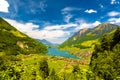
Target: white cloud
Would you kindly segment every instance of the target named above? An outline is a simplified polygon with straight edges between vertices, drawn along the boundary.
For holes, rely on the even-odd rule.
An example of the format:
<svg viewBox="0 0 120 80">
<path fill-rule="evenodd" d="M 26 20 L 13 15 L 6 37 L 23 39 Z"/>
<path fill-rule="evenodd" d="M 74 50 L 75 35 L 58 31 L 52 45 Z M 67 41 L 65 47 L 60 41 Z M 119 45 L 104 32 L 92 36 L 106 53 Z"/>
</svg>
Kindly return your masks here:
<svg viewBox="0 0 120 80">
<path fill-rule="evenodd" d="M 64 17 L 64 21 L 67 23 L 69 23 L 70 19 L 74 16 L 70 14 L 69 14 Z"/>
<path fill-rule="evenodd" d="M 115 0 L 111 0 L 111 4 L 115 4 Z"/>
<path fill-rule="evenodd" d="M 78 10 L 76 11 L 80 10 L 80 8 L 70 7 L 66 7 L 61 10 L 63 15 L 64 14 L 65 14 L 71 11 L 75 11 Z"/>
<path fill-rule="evenodd" d="M 69 7 L 64 7 L 66 8 L 62 9 L 63 13 L 65 11 L 71 11 L 75 8 Z"/>
<path fill-rule="evenodd" d="M 4 19 L 11 24 L 13 26 L 20 31 L 25 33 L 30 32 L 38 28 L 39 28 L 39 26 L 32 23 L 20 23 L 14 20 L 8 19 Z"/>
<path fill-rule="evenodd" d="M 77 28 L 76 26 L 76 31 L 79 31 L 80 29 L 87 28 L 92 28 L 97 26 L 102 23 L 98 21 L 93 22 L 95 23 L 88 23 L 84 22 L 80 23 L 80 24 Z"/>
<path fill-rule="evenodd" d="M 40 37 L 40 39 L 49 39 L 47 40 L 54 38 L 58 38 L 69 35 L 70 33 L 68 31 L 58 30 L 35 30 L 35 33 L 28 33 L 34 36 L 33 37 L 37 38 Z"/>
<path fill-rule="evenodd" d="M 69 23 L 61 25 L 58 25 L 46 26 L 41 30 L 38 28 L 41 26 L 31 23 L 32 22 L 28 23 L 21 23 L 14 20 L 8 19 L 4 19 L 7 21 L 17 29 L 22 32 L 23 32 L 29 36 L 33 38 L 40 39 L 45 39 L 53 43 L 61 43 L 66 40 L 66 39 L 70 37 L 71 33 L 71 32 L 75 32 L 78 31 L 83 28 L 92 28 L 98 25 L 99 24 L 101 23 L 98 21 L 93 22 L 95 23 L 87 23 L 82 20 L 82 22 L 81 20 L 78 26 L 78 23 Z M 73 29 L 71 30 L 66 30 L 70 28 L 71 28 Z"/>
<path fill-rule="evenodd" d="M 120 15 L 120 12 L 112 11 L 113 12 L 109 12 L 108 15 L 109 16 L 116 16 Z"/>
<path fill-rule="evenodd" d="M 68 37 L 69 35 L 70 37 L 70 33 L 71 32 L 62 30 L 63 27 L 64 29 L 69 27 L 70 26 L 76 26 L 73 24 L 62 25 L 52 26 L 48 26 L 43 29 L 44 30 L 41 30 L 37 29 L 41 26 L 37 25 L 36 25 L 32 23 L 21 23 L 14 20 L 9 19 L 5 19 L 5 20 L 15 27 L 17 29 L 20 31 L 25 33 L 29 36 L 33 38 L 42 39 L 47 39 L 47 40 L 52 42 L 55 43 L 60 43 L 67 39 Z M 58 26 L 58 29 L 55 30 L 55 28 L 57 28 Z M 51 27 L 53 28 L 50 28 Z"/>
<path fill-rule="evenodd" d="M 120 25 L 120 18 L 112 18 L 108 19 L 108 22 L 112 23 L 110 24 L 115 24 Z"/>
<path fill-rule="evenodd" d="M 28 35 L 33 38 L 41 39 L 45 39 L 53 43 L 60 43 L 61 41 L 61 39 L 67 40 L 66 39 L 70 34 L 70 32 L 61 30 L 46 30 L 42 29 L 44 30 L 35 30 L 28 32 L 27 31 L 27 35 Z"/>
<path fill-rule="evenodd" d="M 43 29 L 48 30 L 63 30 L 71 27 L 75 27 L 79 25 L 71 23 L 70 23 L 63 25 L 57 25 L 51 26 L 47 26 Z"/>
<path fill-rule="evenodd" d="M 67 40 L 70 36 L 65 36 L 67 37 L 57 38 L 52 38 L 47 41 L 54 41 L 52 42 L 60 44 Z"/>
<path fill-rule="evenodd" d="M 25 6 L 25 8 L 26 10 L 27 8 L 26 13 L 31 14 L 32 13 L 33 14 L 37 14 L 41 12 L 45 12 L 46 11 L 47 3 L 46 5 L 46 0 L 38 0 L 37 2 L 34 0 L 30 0 L 27 4 L 30 4 L 27 6 Z M 19 2 L 22 7 L 22 5 L 26 5 L 26 4 L 26 3 L 22 2 L 24 3 L 21 3 Z M 17 1 L 18 0 L 16 0 L 16 1 Z"/>
<path fill-rule="evenodd" d="M 103 8 L 105 7 L 101 4 L 98 5 L 102 8 Z"/>
<path fill-rule="evenodd" d="M 0 12 L 7 12 L 5 13 L 9 12 L 8 8 L 9 6 L 8 2 L 5 0 L 0 0 Z"/>
<path fill-rule="evenodd" d="M 40 9 L 44 12 L 47 11 L 44 9 L 48 6 L 44 3 L 47 1 L 41 1 L 39 4 Z"/>
<path fill-rule="evenodd" d="M 85 23 L 85 20 L 80 18 L 76 18 L 75 21 L 77 24 Z"/>
<path fill-rule="evenodd" d="M 110 2 L 112 5 L 116 4 L 120 4 L 120 2 L 116 0 L 111 0 L 111 2 Z"/>
<path fill-rule="evenodd" d="M 70 19 L 74 16 L 70 13 L 73 11 L 79 11 L 80 9 L 81 8 L 70 7 L 66 7 L 62 9 L 61 12 L 64 18 L 64 21 L 67 23 L 69 23 Z"/>
<path fill-rule="evenodd" d="M 92 9 L 88 10 L 85 10 L 86 13 L 97 13 L 97 11 Z"/>
<path fill-rule="evenodd" d="M 18 12 L 18 4 L 22 3 L 21 2 L 17 0 L 16 1 L 12 0 L 11 1 L 12 5 L 15 12 L 13 12 L 15 16 Z"/>
</svg>

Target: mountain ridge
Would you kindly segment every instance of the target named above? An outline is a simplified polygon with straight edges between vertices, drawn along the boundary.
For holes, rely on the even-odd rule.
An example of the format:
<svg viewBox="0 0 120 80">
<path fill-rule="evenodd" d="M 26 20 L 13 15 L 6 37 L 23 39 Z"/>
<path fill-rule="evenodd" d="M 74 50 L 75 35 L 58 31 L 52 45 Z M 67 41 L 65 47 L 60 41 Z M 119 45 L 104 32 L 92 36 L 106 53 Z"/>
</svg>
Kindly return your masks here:
<svg viewBox="0 0 120 80">
<path fill-rule="evenodd" d="M 52 43 L 46 40 L 47 39 L 43 39 L 39 40 L 41 39 L 35 39 L 39 42 L 41 42 L 45 45 L 50 46 L 57 46 L 59 44 Z"/>
<path fill-rule="evenodd" d="M 79 47 L 82 48 L 86 48 L 84 47 L 88 48 L 92 46 L 90 46 L 85 45 L 83 44 L 90 43 L 91 45 L 95 42 L 97 42 L 98 38 L 100 38 L 103 34 L 108 33 L 115 29 L 116 28 L 120 26 L 108 23 L 102 23 L 104 24 L 99 24 L 99 25 L 93 28 L 86 28 L 82 29 L 74 34 L 74 35 L 61 44 L 60 47 L 71 46 Z"/>
</svg>

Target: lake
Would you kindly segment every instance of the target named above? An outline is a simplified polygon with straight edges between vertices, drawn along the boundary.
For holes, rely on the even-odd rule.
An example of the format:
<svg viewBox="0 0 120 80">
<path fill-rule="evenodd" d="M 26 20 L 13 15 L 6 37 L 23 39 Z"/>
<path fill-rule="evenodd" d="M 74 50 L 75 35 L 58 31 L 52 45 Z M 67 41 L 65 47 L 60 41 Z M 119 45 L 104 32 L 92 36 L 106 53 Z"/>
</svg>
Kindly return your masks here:
<svg viewBox="0 0 120 80">
<path fill-rule="evenodd" d="M 68 52 L 64 50 L 60 50 L 57 48 L 48 48 L 48 53 L 46 54 L 53 56 L 57 56 L 69 58 L 80 59 L 80 58 L 76 56 L 71 54 Z"/>
</svg>

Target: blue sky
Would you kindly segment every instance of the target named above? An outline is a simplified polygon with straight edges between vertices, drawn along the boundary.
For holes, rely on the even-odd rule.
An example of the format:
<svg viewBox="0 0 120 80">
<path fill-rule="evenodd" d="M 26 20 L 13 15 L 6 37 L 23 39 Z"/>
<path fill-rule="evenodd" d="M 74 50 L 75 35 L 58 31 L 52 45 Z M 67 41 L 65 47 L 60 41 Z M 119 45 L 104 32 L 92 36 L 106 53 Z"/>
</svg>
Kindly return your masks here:
<svg viewBox="0 0 120 80">
<path fill-rule="evenodd" d="M 76 32 L 83 28 L 92 28 L 102 23 L 107 22 L 114 24 L 120 25 L 120 0 L 0 0 L 0 16 L 2 17 L 12 25 L 22 32 L 26 33 L 28 35 L 33 38 L 41 39 L 45 39 L 51 42 L 56 43 L 61 43 L 67 39 L 71 36 Z"/>
</svg>

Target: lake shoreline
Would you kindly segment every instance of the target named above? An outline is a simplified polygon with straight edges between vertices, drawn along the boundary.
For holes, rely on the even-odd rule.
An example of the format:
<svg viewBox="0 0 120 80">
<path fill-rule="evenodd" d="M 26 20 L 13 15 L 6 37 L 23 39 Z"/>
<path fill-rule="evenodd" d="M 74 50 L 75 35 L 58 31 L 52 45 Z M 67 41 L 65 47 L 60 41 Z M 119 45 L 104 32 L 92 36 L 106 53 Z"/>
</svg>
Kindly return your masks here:
<svg viewBox="0 0 120 80">
<path fill-rule="evenodd" d="M 72 54 L 71 55 L 68 51 L 64 50 L 60 50 L 57 48 L 48 48 L 48 52 L 47 55 L 60 57 L 70 58 L 75 59 L 79 59 L 80 61 L 81 58 Z"/>
</svg>

